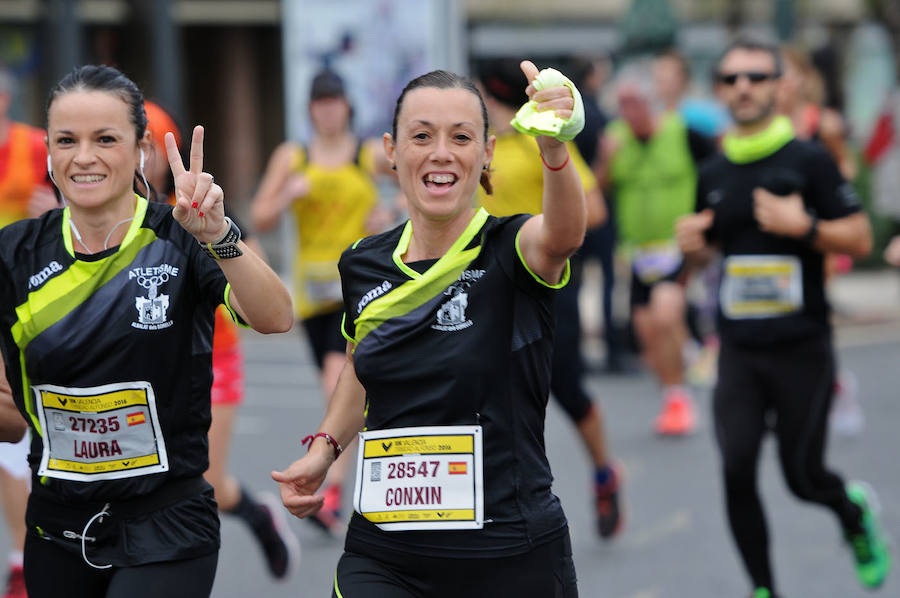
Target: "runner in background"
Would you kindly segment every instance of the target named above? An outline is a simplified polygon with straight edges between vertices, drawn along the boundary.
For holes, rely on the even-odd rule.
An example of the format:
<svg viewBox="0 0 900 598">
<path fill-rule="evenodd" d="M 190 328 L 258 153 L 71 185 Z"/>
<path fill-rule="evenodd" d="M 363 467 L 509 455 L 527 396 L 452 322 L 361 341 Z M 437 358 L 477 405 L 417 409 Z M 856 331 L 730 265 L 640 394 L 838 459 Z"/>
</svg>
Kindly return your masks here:
<svg viewBox="0 0 900 598">
<path fill-rule="evenodd" d="M 606 352 L 605 372 L 610 373 L 624 373 L 628 370 L 623 339 L 624 333 L 613 319 L 613 293 L 615 285 L 615 262 L 616 228 L 612 202 L 608 195 L 604 193 L 603 198 L 606 219 L 598 225 L 589 227 L 580 253 L 586 259 L 594 258 L 599 262 L 603 277 L 601 291 L 603 326 L 603 336 Z M 608 116 L 601 110 L 599 95 L 612 70 L 612 60 L 607 56 L 577 58 L 573 62 L 572 70 L 573 80 L 582 94 L 585 110 L 585 127 L 574 140 L 579 152 L 596 177 L 602 162 L 600 148 L 603 131 L 609 120 Z"/>
<path fill-rule="evenodd" d="M 657 92 L 666 110 L 680 114 L 689 128 L 706 137 L 718 139 L 726 132 L 730 122 L 730 118 L 725 108 L 715 100 L 690 94 L 691 70 L 687 58 L 675 49 L 671 49 L 662 53 L 655 58 L 653 66 L 653 77 Z"/>
<path fill-rule="evenodd" d="M 46 167 L 47 149 L 43 130 L 10 120 L 9 113 L 15 90 L 13 75 L 0 66 L 0 228 L 16 221 L 37 216 L 59 205 L 47 180 Z M 27 460 L 29 438 L 27 434 L 16 444 L 0 444 L 0 499 L 10 538 L 11 549 L 8 558 L 8 573 L 4 598 L 19 598 L 25 596 L 22 554 L 25 538 L 25 511 L 30 484 Z M 0 363 L 0 384 L 5 383 L 4 369 Z"/>
<path fill-rule="evenodd" d="M 621 468 L 610 456 L 604 429 L 602 413 L 585 389 L 585 366 L 581 346 L 581 323 L 578 299 L 581 279 L 582 257 L 577 253 L 571 257 L 571 280 L 557 294 L 555 304 L 556 329 L 553 339 L 551 394 L 575 426 L 592 464 L 593 499 L 598 534 L 606 540 L 620 531 L 623 520 L 619 502 L 622 475 Z M 523 213 L 541 214 L 545 174 L 541 166 L 539 146 L 534 137 L 517 131 L 510 123 L 519 107 L 529 99 L 522 84 L 522 73 L 518 60 L 500 58 L 483 62 L 480 66 L 478 76 L 492 134 L 496 136 L 496 146 L 489 167 L 492 192 L 480 187 L 477 197 L 482 206 L 492 215 L 500 217 Z M 595 228 L 606 220 L 605 207 L 595 179 L 573 142 L 567 142 L 566 147 L 584 188 L 589 228 Z"/>
<path fill-rule="evenodd" d="M 653 61 L 653 78 L 656 89 L 666 111 L 679 114 L 691 131 L 719 142 L 731 121 L 727 111 L 717 100 L 691 93 L 691 69 L 686 56 L 673 48 L 659 54 Z M 692 278 L 693 284 L 686 289 L 688 329 L 696 343 L 689 341 L 685 351 L 686 363 L 686 378 L 689 383 L 698 387 L 709 388 L 714 384 L 719 345 L 719 339 L 715 328 L 718 286 L 721 276 L 721 264 L 714 259 Z"/>
<path fill-rule="evenodd" d="M 244 361 L 238 328 L 224 306 L 219 306 L 215 313 L 212 359 L 213 381 L 211 392 L 211 406 L 212 420 L 208 434 L 210 466 L 203 476 L 213 486 L 219 512 L 238 517 L 247 525 L 262 549 L 270 572 L 277 580 L 286 580 L 299 564 L 300 554 L 299 542 L 287 524 L 282 507 L 275 496 L 268 492 L 252 493 L 228 472 L 228 456 L 236 413 L 244 397 Z M 166 132 L 173 132 L 178 150 L 182 148 L 179 128 L 167 112 L 154 102 L 144 101 L 152 146 L 145 173 L 159 200 L 174 204 L 174 187 L 171 170 L 165 158 L 164 136 Z M 262 251 L 255 239 L 244 237 L 245 244 L 262 256 Z"/>
<path fill-rule="evenodd" d="M 806 53 L 795 47 L 781 47 L 784 60 L 784 71 L 776 98 L 778 112 L 790 118 L 798 139 L 814 141 L 823 145 L 829 152 L 846 180 L 852 182 L 858 173 L 857 165 L 848 143 L 846 126 L 839 112 L 825 106 L 825 86 L 822 77 Z M 859 382 L 855 374 L 847 368 L 839 368 L 835 380 L 835 396 L 830 410 L 829 425 L 833 432 L 854 437 L 862 432 L 864 425 L 864 414 L 859 401 Z M 830 253 L 825 256 L 826 283 L 834 277 L 849 272 L 853 265 L 853 257 L 842 253 Z"/>
<path fill-rule="evenodd" d="M 323 70 L 312 79 L 310 91 L 309 114 L 313 135 L 307 144 L 285 141 L 272 154 L 253 202 L 251 213 L 254 228 L 259 232 L 271 231 L 286 213 L 290 213 L 296 226 L 293 273 L 295 315 L 301 325 L 319 371 L 324 401 L 331 396 L 345 360 L 345 342 L 341 334 L 342 300 L 337 262 L 342 251 L 361 237 L 383 230 L 392 219 L 380 206 L 374 176 L 391 172 L 379 140 L 361 140 L 352 131 L 352 107 L 347 98 L 343 81 L 334 71 Z M 327 531 L 336 531 L 341 524 L 342 486 L 352 459 L 344 456 L 329 472 L 325 493 L 326 504 L 310 521 Z"/>
<path fill-rule="evenodd" d="M 617 77 L 615 84 L 620 116 L 607 126 L 603 142 L 602 185 L 614 194 L 620 245 L 631 263 L 631 298 L 632 318 L 644 359 L 661 386 L 661 410 L 654 423 L 655 432 L 662 435 L 685 435 L 693 432 L 696 425 L 694 399 L 685 384 L 684 349 L 687 338 L 684 264 L 675 239 L 674 225 L 677 218 L 690 212 L 694 199 L 697 165 L 716 150 L 711 140 L 690 129 L 678 113 L 664 110 L 654 86 L 648 65 L 640 63 L 626 68 Z"/>
<path fill-rule="evenodd" d="M 872 232 L 852 185 L 845 181 L 832 157 L 820 145 L 796 139 L 789 119 L 775 112 L 775 99 L 781 74 L 781 56 L 777 47 L 745 37 L 725 49 L 717 66 L 717 91 L 732 113 L 736 127 L 723 139 L 723 153 L 702 164 L 697 185 L 696 212 L 678 220 L 678 245 L 689 258 L 701 261 L 716 249 L 724 256 L 719 325 L 722 342 L 713 406 L 717 444 L 721 457 L 726 509 L 732 536 L 753 587 L 753 598 L 777 598 L 778 590 L 771 564 L 769 532 L 758 482 L 758 462 L 763 438 L 770 430 L 777 439 L 779 460 L 788 487 L 797 498 L 827 508 L 837 520 L 853 556 L 860 585 L 871 589 L 882 585 L 891 567 L 891 557 L 878 514 L 878 501 L 867 484 L 845 481 L 825 465 L 828 410 L 832 399 L 835 370 L 832 332 L 824 283 L 824 253 L 839 251 L 862 257 L 871 252 Z"/>
</svg>

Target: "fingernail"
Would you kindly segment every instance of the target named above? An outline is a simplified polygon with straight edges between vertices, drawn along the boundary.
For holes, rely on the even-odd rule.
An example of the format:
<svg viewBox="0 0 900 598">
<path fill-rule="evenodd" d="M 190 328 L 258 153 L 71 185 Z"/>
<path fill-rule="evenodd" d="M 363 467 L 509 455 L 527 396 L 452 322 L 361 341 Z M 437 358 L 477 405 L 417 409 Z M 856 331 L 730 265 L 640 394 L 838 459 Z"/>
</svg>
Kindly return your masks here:
<svg viewBox="0 0 900 598">
<path fill-rule="evenodd" d="M 202 211 L 198 213 L 199 217 L 203 217 L 203 213 Z"/>
<path fill-rule="evenodd" d="M 193 201 L 191 207 L 193 208 L 197 208 L 198 206 L 198 202 L 195 201 L 194 203 Z"/>
</svg>

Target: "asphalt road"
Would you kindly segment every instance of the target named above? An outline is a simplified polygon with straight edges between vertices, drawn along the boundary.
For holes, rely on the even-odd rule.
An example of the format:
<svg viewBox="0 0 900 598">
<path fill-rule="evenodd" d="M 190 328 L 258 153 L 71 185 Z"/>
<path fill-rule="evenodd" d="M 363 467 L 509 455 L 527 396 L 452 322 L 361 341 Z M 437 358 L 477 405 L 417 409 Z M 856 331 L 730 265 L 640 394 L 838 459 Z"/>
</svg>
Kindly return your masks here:
<svg viewBox="0 0 900 598">
<path fill-rule="evenodd" d="M 658 407 L 658 389 L 647 375 L 619 377 L 590 375 L 588 386 L 604 408 L 613 452 L 624 464 L 627 527 L 613 542 L 601 542 L 593 531 L 588 463 L 566 418 L 551 404 L 546 431 L 549 454 L 556 480 L 554 487 L 569 517 L 581 597 L 595 598 L 740 598 L 750 590 L 726 529 L 717 460 L 709 424 L 709 391 L 696 390 L 703 419 L 697 433 L 689 438 L 663 439 L 653 436 L 650 423 Z M 236 424 L 230 469 L 252 490 L 278 492 L 268 473 L 301 455 L 300 438 L 316 428 L 323 410 L 314 367 L 298 334 L 265 337 L 251 332 L 245 334 L 248 393 Z M 849 327 L 840 331 L 840 362 L 858 376 L 866 419 L 865 435 L 854 438 L 834 438 L 829 448 L 829 461 L 849 478 L 868 479 L 880 493 L 885 524 L 895 537 L 900 537 L 900 434 L 896 431 L 900 422 L 900 329 L 876 324 L 866 327 Z M 849 552 L 844 548 L 836 522 L 826 510 L 797 502 L 788 493 L 775 461 L 774 442 L 766 443 L 761 466 L 762 489 L 768 511 L 776 572 L 783 593 L 790 598 L 827 597 L 900 596 L 900 571 L 896 571 L 877 595 L 858 588 Z M 327 537 L 308 523 L 294 519 L 289 522 L 303 544 L 303 559 L 296 573 L 287 583 L 274 584 L 268 576 L 263 559 L 249 532 L 237 521 L 225 517 L 218 574 L 213 593 L 216 598 L 329 596 L 336 561 L 342 551 L 342 538 Z M 5 530 L 0 530 L 0 550 L 7 545 Z"/>
</svg>

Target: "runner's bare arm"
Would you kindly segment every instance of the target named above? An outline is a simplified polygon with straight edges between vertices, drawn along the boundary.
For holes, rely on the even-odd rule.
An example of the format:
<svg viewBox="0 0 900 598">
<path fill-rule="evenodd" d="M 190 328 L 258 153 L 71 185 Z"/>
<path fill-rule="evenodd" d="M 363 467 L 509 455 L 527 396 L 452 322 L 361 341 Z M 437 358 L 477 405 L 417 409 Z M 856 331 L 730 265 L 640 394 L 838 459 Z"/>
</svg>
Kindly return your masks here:
<svg viewBox="0 0 900 598">
<path fill-rule="evenodd" d="M 817 232 L 814 247 L 823 253 L 830 252 L 846 253 L 857 258 L 867 257 L 871 252 L 873 244 L 871 227 L 867 216 L 863 211 L 845 217 L 833 220 L 820 220 L 817 225 Z"/>
<path fill-rule="evenodd" d="M 580 247 L 584 237 L 587 219 L 584 190 L 577 170 L 571 160 L 565 143 L 547 136 L 538 136 L 537 141 L 544 160 L 542 214 L 532 217 L 523 225 L 519 238 L 519 248 L 527 266 L 544 281 L 553 284 L 559 282 L 564 270 L 567 259 Z M 537 66 L 528 61 L 523 61 L 522 68 L 529 83 L 527 91 L 530 98 L 538 102 L 538 110 L 555 110 L 559 117 L 566 119 L 571 116 L 575 101 L 570 89 L 563 86 L 553 86 L 536 92 L 530 84 L 538 74 Z"/>
<path fill-rule="evenodd" d="M 5 374 L 5 370 L 2 360 L 0 360 L 0 442 L 9 442 L 14 443 L 19 441 L 24 435 L 27 428 L 27 425 L 14 403 L 10 387 Z"/>
<path fill-rule="evenodd" d="M 252 201 L 251 214 L 251 219 L 254 229 L 258 232 L 266 232 L 276 225 L 284 211 L 290 204 L 293 199 L 306 193 L 302 185 L 307 180 L 301 175 L 291 172 L 292 163 L 296 150 L 296 145 L 291 142 L 285 142 L 278 146 L 271 156 L 264 173 L 258 190 Z"/>
<path fill-rule="evenodd" d="M 283 471 L 272 471 L 272 478 L 279 483 L 283 503 L 292 514 L 302 518 L 316 513 L 321 507 L 324 501 L 324 495 L 314 495 L 324 480 L 328 469 L 335 460 L 334 448 L 324 437 L 317 437 L 312 442 L 306 455 L 293 463 Z M 364 427 L 365 391 L 356 376 L 352 354 L 352 347 L 348 342 L 347 359 L 329 403 L 326 414 L 317 432 L 327 433 L 343 447 L 347 446 Z"/>
<path fill-rule="evenodd" d="M 872 250 L 872 237 L 870 224 L 865 213 L 860 212 L 836 219 L 814 221 L 806 210 L 800 195 L 796 193 L 786 196 L 777 196 L 761 187 L 753 190 L 754 214 L 761 230 L 786 237 L 803 238 L 809 233 L 811 226 L 815 225 L 816 229 L 813 247 L 822 252 L 834 252 L 847 253 L 854 257 L 866 257 Z"/>
</svg>

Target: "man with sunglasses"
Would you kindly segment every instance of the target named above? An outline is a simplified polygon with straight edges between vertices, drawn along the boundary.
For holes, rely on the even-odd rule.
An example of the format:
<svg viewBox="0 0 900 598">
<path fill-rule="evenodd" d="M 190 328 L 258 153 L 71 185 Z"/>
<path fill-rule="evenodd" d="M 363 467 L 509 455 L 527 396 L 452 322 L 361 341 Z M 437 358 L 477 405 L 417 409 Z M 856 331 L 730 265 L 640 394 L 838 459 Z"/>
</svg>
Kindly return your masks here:
<svg viewBox="0 0 900 598">
<path fill-rule="evenodd" d="M 744 38 L 732 44 L 722 55 L 717 70 L 717 94 L 730 111 L 736 126 L 723 140 L 724 152 L 701 165 L 697 188 L 696 213 L 680 220 L 676 228 L 680 249 L 690 258 L 701 261 L 714 245 L 724 255 L 723 276 L 719 296 L 719 324 L 722 343 L 713 405 L 718 445 L 722 457 L 727 513 L 733 537 L 755 589 L 753 598 L 776 597 L 769 556 L 769 539 L 757 484 L 757 463 L 762 436 L 771 427 L 778 440 L 780 461 L 788 486 L 798 498 L 828 507 L 836 516 L 856 560 L 857 575 L 863 587 L 880 587 L 890 569 L 890 558 L 877 517 L 874 494 L 868 486 L 858 483 L 847 484 L 824 465 L 825 435 L 835 376 L 829 312 L 823 286 L 823 253 L 833 250 L 861 257 L 871 252 L 871 230 L 852 187 L 844 180 L 832 158 L 820 145 L 796 140 L 789 119 L 775 114 L 775 98 L 781 72 L 781 56 L 775 46 Z"/>
</svg>

